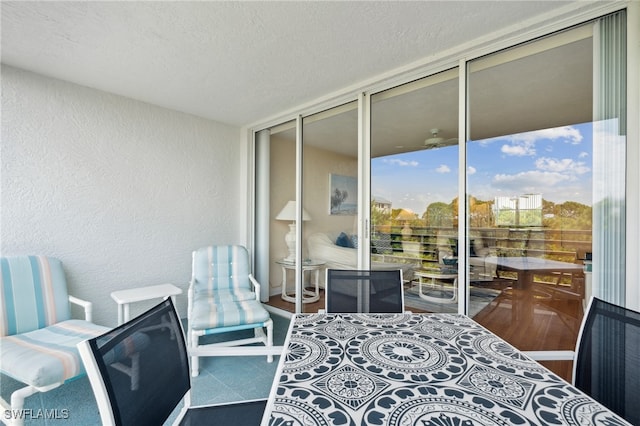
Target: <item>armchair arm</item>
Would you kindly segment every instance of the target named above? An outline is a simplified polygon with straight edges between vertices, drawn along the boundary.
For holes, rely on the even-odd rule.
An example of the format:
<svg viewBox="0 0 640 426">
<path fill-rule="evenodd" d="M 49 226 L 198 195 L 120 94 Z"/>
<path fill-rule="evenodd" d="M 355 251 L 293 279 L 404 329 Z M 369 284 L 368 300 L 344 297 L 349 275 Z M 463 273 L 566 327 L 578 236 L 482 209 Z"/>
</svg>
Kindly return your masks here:
<svg viewBox="0 0 640 426">
<path fill-rule="evenodd" d="M 260 302 L 260 290 L 261 286 L 259 282 L 251 275 L 253 274 L 249 274 L 249 278 L 254 287 L 254 291 L 256 295 L 256 300 Z"/>
<path fill-rule="evenodd" d="M 87 321 L 92 322 L 92 302 L 86 301 L 70 295 L 68 297 L 70 303 L 72 303 L 82 307 L 84 309 L 85 319 Z"/>
<path fill-rule="evenodd" d="M 188 318 L 191 318 L 192 307 L 193 303 L 194 292 L 195 278 L 192 278 L 189 284 L 187 292 L 187 299 L 188 307 L 187 305 Z"/>
</svg>

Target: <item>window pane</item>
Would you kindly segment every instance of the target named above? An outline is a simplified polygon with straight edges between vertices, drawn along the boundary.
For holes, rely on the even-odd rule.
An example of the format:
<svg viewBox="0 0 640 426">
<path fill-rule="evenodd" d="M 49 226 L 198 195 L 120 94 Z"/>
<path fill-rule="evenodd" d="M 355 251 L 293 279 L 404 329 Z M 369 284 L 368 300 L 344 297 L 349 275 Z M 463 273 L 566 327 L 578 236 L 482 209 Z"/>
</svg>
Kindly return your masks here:
<svg viewBox="0 0 640 426">
<path fill-rule="evenodd" d="M 403 269 L 405 283 L 405 307 L 413 312 L 458 312 L 457 290 L 458 276 L 457 266 L 458 144 L 458 69 L 453 69 L 371 96 L 371 268 L 399 267 Z"/>
<path fill-rule="evenodd" d="M 522 350 L 549 350 L 574 349 L 586 298 L 590 295 L 591 272 L 584 263 L 591 264 L 594 235 L 600 225 L 594 226 L 593 216 L 598 193 L 603 191 L 610 196 L 620 195 L 614 187 L 597 187 L 594 177 L 606 170 L 615 170 L 624 165 L 624 153 L 618 152 L 602 166 L 603 153 L 596 149 L 601 123 L 594 121 L 594 81 L 597 77 L 594 61 L 594 27 L 592 23 L 473 61 L 469 65 L 469 139 L 467 147 L 469 213 L 470 267 L 471 287 L 479 286 L 496 291 L 496 297 L 474 318 Z M 566 378 L 566 371 L 559 371 Z"/>
<path fill-rule="evenodd" d="M 269 160 L 269 205 L 270 213 L 269 242 L 269 270 L 270 296 L 268 304 L 295 313 L 295 304 L 286 296 L 287 292 L 292 293 L 295 282 L 295 275 L 293 271 L 286 271 L 278 262 L 290 256 L 295 257 L 295 240 L 291 240 L 288 236 L 290 232 L 290 225 L 294 223 L 294 217 L 287 208 L 289 201 L 296 201 L 296 121 L 290 121 L 270 129 L 270 139 L 268 156 Z M 288 285 L 285 289 L 284 297 L 282 297 L 283 282 Z M 262 183 L 257 181 L 256 186 Z"/>
<path fill-rule="evenodd" d="M 303 207 L 309 215 L 309 220 L 303 222 L 304 255 L 303 280 L 306 287 L 302 312 L 317 312 L 319 308 L 324 309 L 324 290 L 316 291 L 316 281 L 323 288 L 326 268 L 341 269 L 356 269 L 359 238 L 357 231 L 358 197 L 358 102 L 351 102 L 310 116 L 303 118 L 303 160 L 302 164 L 303 186 Z"/>
</svg>

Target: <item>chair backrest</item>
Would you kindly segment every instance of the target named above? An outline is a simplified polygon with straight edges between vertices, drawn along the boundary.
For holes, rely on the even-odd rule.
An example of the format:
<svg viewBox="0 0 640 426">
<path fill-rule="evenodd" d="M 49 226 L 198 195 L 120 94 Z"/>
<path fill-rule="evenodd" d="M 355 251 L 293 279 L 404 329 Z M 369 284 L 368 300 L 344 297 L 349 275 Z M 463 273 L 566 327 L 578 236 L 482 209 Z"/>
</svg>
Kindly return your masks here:
<svg viewBox="0 0 640 426">
<path fill-rule="evenodd" d="M 634 425 L 640 425 L 640 405 L 638 397 L 640 393 L 640 313 L 592 297 L 579 335 L 573 373 L 574 385 Z"/>
<path fill-rule="evenodd" d="M 67 284 L 62 264 L 58 259 L 44 256 L 20 256 L 16 257 L 0 257 L 1 268 L 0 281 L 0 336 L 6 336 L 24 333 L 45 327 L 71 318 L 67 288 Z"/>
<path fill-rule="evenodd" d="M 326 313 L 404 313 L 404 305 L 402 275 L 402 270 L 373 270 L 369 271 L 359 270 L 345 270 L 327 269 L 326 274 L 325 303 Z"/>
<path fill-rule="evenodd" d="M 249 279 L 250 270 L 248 253 L 245 247 L 237 245 L 230 245 L 226 246 L 210 246 L 201 248 L 193 252 L 192 279 L 195 293 L 208 292 L 219 290 L 248 289 L 252 288 Z"/>
<path fill-rule="evenodd" d="M 139 316 L 101 336 L 80 343 L 78 347 L 95 395 L 103 425 L 140 425 L 144 424 L 157 425 L 163 424 L 180 402 L 190 392 L 190 382 L 188 358 L 181 324 L 170 297 Z M 138 366 L 127 375 L 122 373 L 122 366 L 128 366 L 130 357 L 136 357 Z M 132 390 L 132 380 L 137 380 L 136 389 Z M 130 376 L 137 374 L 136 379 Z"/>
</svg>

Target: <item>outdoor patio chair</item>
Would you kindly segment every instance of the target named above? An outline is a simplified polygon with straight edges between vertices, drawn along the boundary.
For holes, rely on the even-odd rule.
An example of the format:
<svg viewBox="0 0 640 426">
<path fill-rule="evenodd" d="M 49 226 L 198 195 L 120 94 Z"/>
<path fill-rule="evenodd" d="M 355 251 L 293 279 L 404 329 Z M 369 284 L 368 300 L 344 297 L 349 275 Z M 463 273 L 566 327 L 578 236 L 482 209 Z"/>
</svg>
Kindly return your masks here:
<svg viewBox="0 0 640 426">
<path fill-rule="evenodd" d="M 640 405 L 637 398 L 640 393 L 640 313 L 604 301 L 598 298 L 592 297 L 584 317 L 578 337 L 575 351 L 558 351 L 550 354 L 534 351 L 525 353 L 532 358 L 540 361 L 563 360 L 573 360 L 573 384 L 587 394 L 634 425 L 640 425 Z"/>
<path fill-rule="evenodd" d="M 402 270 L 348 270 L 326 269 L 325 307 L 327 313 L 404 313 L 404 304 Z"/>
<path fill-rule="evenodd" d="M 267 400 L 255 400 L 229 404 L 191 406 L 191 388 L 187 350 L 181 324 L 171 299 L 167 299 L 139 316 L 102 335 L 83 342 L 78 345 L 99 408 L 101 424 L 107 426 L 161 425 L 174 415 L 174 424 L 185 425 L 259 425 Z M 140 352 L 139 386 L 137 390 L 130 389 L 128 377 L 112 366 L 120 350 L 141 335 L 146 336 L 148 343 Z"/>
<path fill-rule="evenodd" d="M 226 355 L 253 355 L 261 351 L 254 347 L 238 348 L 236 352 L 224 351 L 224 347 L 238 346 L 262 342 L 267 348 L 262 350 L 270 363 L 273 359 L 273 322 L 260 300 L 260 285 L 249 272 L 249 257 L 246 248 L 236 245 L 227 246 L 209 246 L 193 251 L 192 277 L 188 293 L 188 316 L 187 337 L 193 377 L 199 375 L 199 357 Z M 218 342 L 199 342 L 202 337 L 209 335 L 254 329 L 254 336 Z"/>
<path fill-rule="evenodd" d="M 1 420 L 14 424 L 22 424 L 24 420 L 23 406 L 25 398 L 37 392 L 46 392 L 85 374 L 76 346 L 81 341 L 104 333 L 108 328 L 91 323 L 92 303 L 68 295 L 65 274 L 61 263 L 58 259 L 42 256 L 1 257 L 0 293 L 0 372 L 27 385 L 11 393 L 10 403 L 0 398 L 4 413 Z M 84 308 L 85 320 L 71 319 L 70 301 Z"/>
<path fill-rule="evenodd" d="M 578 338 L 577 353 L 574 363 L 574 385 L 634 425 L 640 425 L 640 406 L 638 398 L 640 394 L 640 313 L 604 301 L 593 297 Z"/>
</svg>

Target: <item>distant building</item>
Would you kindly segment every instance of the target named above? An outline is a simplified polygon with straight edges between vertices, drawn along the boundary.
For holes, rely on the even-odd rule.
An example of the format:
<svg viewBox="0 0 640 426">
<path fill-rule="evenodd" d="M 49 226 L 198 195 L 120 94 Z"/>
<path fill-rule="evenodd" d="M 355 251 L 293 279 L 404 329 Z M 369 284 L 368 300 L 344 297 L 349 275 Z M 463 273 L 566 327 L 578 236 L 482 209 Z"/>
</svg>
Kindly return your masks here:
<svg viewBox="0 0 640 426">
<path fill-rule="evenodd" d="M 380 211 L 380 212 L 390 214 L 392 210 L 392 203 L 388 200 L 385 199 L 381 197 L 375 196 L 372 201 L 373 207 L 374 208 Z"/>
<path fill-rule="evenodd" d="M 522 226 L 542 226 L 542 198 L 541 194 L 524 194 L 516 197 L 504 196 L 495 197 L 493 207 L 496 226 L 513 226 L 517 227 Z"/>
</svg>

